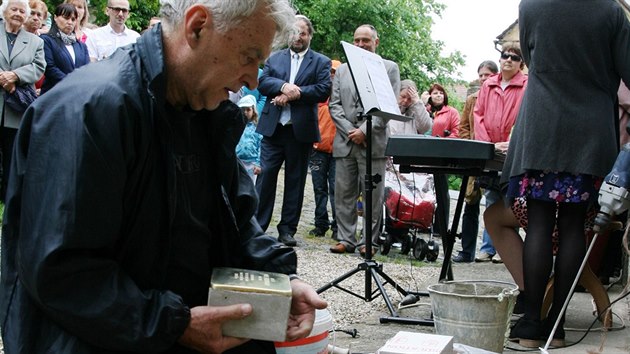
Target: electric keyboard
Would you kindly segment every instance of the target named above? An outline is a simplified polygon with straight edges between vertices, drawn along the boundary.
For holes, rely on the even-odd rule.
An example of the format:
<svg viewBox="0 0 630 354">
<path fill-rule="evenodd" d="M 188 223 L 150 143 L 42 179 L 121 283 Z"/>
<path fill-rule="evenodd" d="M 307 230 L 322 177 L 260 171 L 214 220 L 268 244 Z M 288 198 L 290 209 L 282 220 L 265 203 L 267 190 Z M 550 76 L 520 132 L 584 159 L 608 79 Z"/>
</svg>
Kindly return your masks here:
<svg viewBox="0 0 630 354">
<path fill-rule="evenodd" d="M 433 137 L 416 135 L 402 135 L 389 137 L 384 155 L 393 156 L 393 162 L 400 165 L 403 172 L 412 165 L 417 168 L 437 168 L 446 173 L 461 174 L 463 169 L 466 175 L 478 175 L 485 171 L 499 171 L 502 167 L 504 156 L 495 154 L 494 144 L 486 142 L 462 139 Z"/>
</svg>

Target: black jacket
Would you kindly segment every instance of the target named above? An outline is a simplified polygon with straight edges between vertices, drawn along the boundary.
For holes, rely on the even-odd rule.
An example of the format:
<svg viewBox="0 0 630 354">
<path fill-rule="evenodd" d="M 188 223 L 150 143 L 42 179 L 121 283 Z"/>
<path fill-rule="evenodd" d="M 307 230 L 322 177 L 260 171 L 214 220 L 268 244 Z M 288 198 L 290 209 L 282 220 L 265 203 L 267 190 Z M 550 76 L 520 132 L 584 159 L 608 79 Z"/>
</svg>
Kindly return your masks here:
<svg viewBox="0 0 630 354">
<path fill-rule="evenodd" d="M 208 169 L 207 198 L 179 188 L 180 164 L 174 147 L 182 144 L 174 136 L 171 122 L 176 118 L 167 107 L 161 30 L 158 26 L 140 38 L 136 44 L 117 51 L 110 59 L 77 69 L 34 103 L 25 114 L 16 141 L 3 224 L 1 265 L 0 314 L 4 349 L 7 354 L 24 353 L 185 352 L 175 344 L 189 322 L 189 308 L 205 302 L 212 266 L 232 266 L 290 273 L 296 272 L 295 252 L 262 233 L 253 216 L 257 201 L 251 180 L 236 158 L 234 150 L 244 126 L 243 116 L 235 105 L 226 101 L 215 111 L 194 112 L 196 130 L 203 133 L 200 165 Z M 186 210 L 199 199 L 208 201 L 208 235 L 191 239 L 178 231 L 188 226 Z M 181 263 L 186 263 L 188 272 L 172 275 Z M 173 288 L 194 290 L 188 296 L 173 292 Z M 175 260 L 170 257 L 174 253 L 181 255 Z"/>
</svg>

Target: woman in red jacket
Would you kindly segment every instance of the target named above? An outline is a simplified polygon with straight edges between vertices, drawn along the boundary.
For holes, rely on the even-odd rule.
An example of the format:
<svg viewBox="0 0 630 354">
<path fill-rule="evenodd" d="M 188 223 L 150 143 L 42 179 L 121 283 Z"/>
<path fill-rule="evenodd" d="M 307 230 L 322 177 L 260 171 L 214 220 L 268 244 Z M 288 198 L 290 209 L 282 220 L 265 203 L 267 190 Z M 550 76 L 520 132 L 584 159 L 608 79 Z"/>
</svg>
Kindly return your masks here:
<svg viewBox="0 0 630 354">
<path fill-rule="evenodd" d="M 460 120 L 459 112 L 454 108 L 448 105 L 448 96 L 445 90 L 441 85 L 434 83 L 429 90 L 430 97 L 427 105 L 427 109 L 433 118 L 433 126 L 431 134 L 433 136 L 457 138 L 459 137 L 458 133 Z"/>
</svg>

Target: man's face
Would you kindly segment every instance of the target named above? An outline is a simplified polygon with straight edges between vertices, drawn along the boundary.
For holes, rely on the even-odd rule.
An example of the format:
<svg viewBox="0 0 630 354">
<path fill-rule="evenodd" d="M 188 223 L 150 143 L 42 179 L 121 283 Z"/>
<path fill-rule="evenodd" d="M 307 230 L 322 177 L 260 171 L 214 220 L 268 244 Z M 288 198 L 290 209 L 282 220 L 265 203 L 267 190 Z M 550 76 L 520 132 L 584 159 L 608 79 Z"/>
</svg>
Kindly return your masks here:
<svg viewBox="0 0 630 354">
<path fill-rule="evenodd" d="M 365 26 L 360 26 L 362 27 L 357 28 L 354 34 L 354 45 L 371 52 L 375 53 L 377 47 L 379 42 L 378 38 L 373 38 L 373 31 L 369 27 Z"/>
<path fill-rule="evenodd" d="M 107 7 L 106 12 L 109 18 L 109 23 L 112 25 L 117 25 L 119 26 L 124 25 L 129 15 L 129 10 L 130 8 L 128 0 L 110 0 Z"/>
<path fill-rule="evenodd" d="M 310 42 L 312 38 L 312 34 L 310 34 L 307 24 L 302 20 L 298 19 L 296 23 L 296 33 L 291 37 L 290 44 L 290 49 L 297 53 L 301 52 L 305 50 L 310 46 Z"/>
<path fill-rule="evenodd" d="M 224 33 L 219 32 L 211 28 L 204 27 L 199 37 L 199 45 L 192 49 L 187 60 L 196 71 L 183 79 L 188 81 L 185 86 L 187 103 L 194 110 L 206 109 L 211 110 L 217 108 L 222 101 L 227 100 L 229 91 L 236 92 L 244 85 L 251 89 L 257 88 L 258 66 L 270 55 L 272 42 L 276 32 L 276 24 L 263 8 L 242 21 L 236 26 Z"/>
<path fill-rule="evenodd" d="M 522 62 L 522 58 L 518 55 L 512 51 L 506 51 L 501 54 L 500 63 L 500 68 L 503 75 L 508 75 L 512 76 L 516 74 L 520 70 L 520 66 Z"/>
</svg>

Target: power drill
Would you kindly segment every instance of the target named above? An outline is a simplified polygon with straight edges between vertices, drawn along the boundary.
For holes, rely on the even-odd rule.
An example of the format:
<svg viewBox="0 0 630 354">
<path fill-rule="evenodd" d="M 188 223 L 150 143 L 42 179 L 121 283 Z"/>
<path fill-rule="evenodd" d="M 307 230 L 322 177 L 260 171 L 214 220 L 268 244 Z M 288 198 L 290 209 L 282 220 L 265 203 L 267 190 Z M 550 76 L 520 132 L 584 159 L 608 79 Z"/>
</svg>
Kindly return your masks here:
<svg viewBox="0 0 630 354">
<path fill-rule="evenodd" d="M 599 201 L 600 209 L 595 219 L 594 231 L 598 232 L 608 227 L 615 215 L 621 214 L 630 207 L 630 143 L 626 143 L 622 148 L 611 171 L 605 178 L 599 192 Z"/>
</svg>

